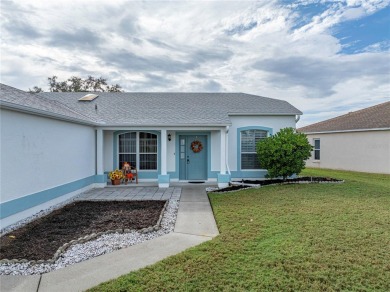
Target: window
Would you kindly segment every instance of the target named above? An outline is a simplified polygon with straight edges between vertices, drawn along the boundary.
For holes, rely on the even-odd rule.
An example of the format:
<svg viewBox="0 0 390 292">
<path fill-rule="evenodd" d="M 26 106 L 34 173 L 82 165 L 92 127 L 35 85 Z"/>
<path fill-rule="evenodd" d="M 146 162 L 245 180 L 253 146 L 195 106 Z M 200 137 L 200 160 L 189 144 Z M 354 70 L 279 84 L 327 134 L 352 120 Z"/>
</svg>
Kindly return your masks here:
<svg viewBox="0 0 390 292">
<path fill-rule="evenodd" d="M 314 160 L 320 160 L 320 139 L 314 139 Z"/>
<path fill-rule="evenodd" d="M 131 165 L 136 167 L 141 170 L 157 170 L 157 135 L 151 133 L 141 132 L 130 132 L 119 135 L 119 154 L 119 164 L 118 166 L 120 169 L 125 161 L 129 162 Z"/>
<path fill-rule="evenodd" d="M 259 130 L 246 130 L 241 132 L 241 169 L 260 169 L 260 165 L 256 151 L 256 144 L 261 140 L 267 137 L 267 131 Z"/>
</svg>

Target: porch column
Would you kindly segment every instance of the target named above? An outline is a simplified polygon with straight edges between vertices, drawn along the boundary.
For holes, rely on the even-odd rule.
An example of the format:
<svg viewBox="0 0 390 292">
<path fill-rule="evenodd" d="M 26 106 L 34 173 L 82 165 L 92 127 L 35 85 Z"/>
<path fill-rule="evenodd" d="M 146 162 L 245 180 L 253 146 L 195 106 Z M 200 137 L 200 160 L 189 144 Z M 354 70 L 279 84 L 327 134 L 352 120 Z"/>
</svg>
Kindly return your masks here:
<svg viewBox="0 0 390 292">
<path fill-rule="evenodd" d="M 169 187 L 170 177 L 169 179 L 169 174 L 167 174 L 167 130 L 162 128 L 161 133 L 161 172 L 158 176 L 158 183 L 160 188 L 164 188 Z"/>
<path fill-rule="evenodd" d="M 224 128 L 220 130 L 220 172 L 218 175 L 218 187 L 221 188 L 226 187 L 229 185 L 230 179 L 230 175 L 226 173 L 226 151 L 227 147 L 226 142 L 227 144 L 226 137 L 226 129 Z"/>
<path fill-rule="evenodd" d="M 220 173 L 222 174 L 226 174 L 226 160 L 225 162 L 226 156 L 226 133 L 225 129 L 222 129 L 220 132 L 221 136 L 220 145 L 221 145 L 220 150 Z"/>
<path fill-rule="evenodd" d="M 101 184 L 102 186 L 106 185 L 106 181 L 104 173 L 103 158 L 103 130 L 101 129 L 97 129 L 96 132 L 96 170 L 95 183 Z"/>
</svg>

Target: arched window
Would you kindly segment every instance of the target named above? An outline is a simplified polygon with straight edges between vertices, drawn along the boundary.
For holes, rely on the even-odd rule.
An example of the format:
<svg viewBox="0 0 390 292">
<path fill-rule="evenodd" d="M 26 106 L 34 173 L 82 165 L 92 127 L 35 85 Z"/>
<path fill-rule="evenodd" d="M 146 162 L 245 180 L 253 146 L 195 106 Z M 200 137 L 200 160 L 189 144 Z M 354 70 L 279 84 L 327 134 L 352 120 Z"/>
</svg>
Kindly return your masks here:
<svg viewBox="0 0 390 292">
<path fill-rule="evenodd" d="M 157 170 L 157 154 L 158 150 L 157 143 L 157 135 L 155 134 L 144 132 L 127 132 L 119 135 L 118 140 L 119 138 L 118 145 L 119 147 L 118 152 L 119 158 L 118 160 L 119 164 L 118 166 L 120 169 L 125 161 L 129 162 L 131 165 L 136 167 L 141 170 Z"/>
<path fill-rule="evenodd" d="M 262 139 L 267 138 L 267 131 L 254 129 L 247 130 L 240 131 L 241 135 L 241 169 L 246 170 L 260 169 L 260 166 L 256 150 L 256 144 Z"/>
</svg>

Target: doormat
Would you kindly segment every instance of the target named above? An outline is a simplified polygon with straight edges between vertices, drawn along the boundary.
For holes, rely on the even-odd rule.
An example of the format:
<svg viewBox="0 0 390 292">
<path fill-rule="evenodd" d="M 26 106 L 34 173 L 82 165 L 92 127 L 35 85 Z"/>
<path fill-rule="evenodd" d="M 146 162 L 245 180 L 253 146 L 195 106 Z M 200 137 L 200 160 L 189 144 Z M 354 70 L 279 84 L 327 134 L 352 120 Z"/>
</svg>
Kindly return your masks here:
<svg viewBox="0 0 390 292">
<path fill-rule="evenodd" d="M 205 181 L 190 181 L 187 183 L 192 183 L 196 184 L 205 183 Z"/>
</svg>

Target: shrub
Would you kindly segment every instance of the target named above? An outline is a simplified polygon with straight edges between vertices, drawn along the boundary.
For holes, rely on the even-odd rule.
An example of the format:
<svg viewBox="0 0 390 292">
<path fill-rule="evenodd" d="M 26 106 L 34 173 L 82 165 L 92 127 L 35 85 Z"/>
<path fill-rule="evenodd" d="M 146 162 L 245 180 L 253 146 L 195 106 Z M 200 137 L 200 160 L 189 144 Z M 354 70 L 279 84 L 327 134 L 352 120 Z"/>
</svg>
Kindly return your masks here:
<svg viewBox="0 0 390 292">
<path fill-rule="evenodd" d="M 312 148 L 305 134 L 301 133 L 296 133 L 293 128 L 284 128 L 274 135 L 258 142 L 256 146 L 257 152 L 261 167 L 268 170 L 269 177 L 282 177 L 285 181 L 289 175 L 298 174 L 305 168 L 305 160 L 309 158 L 311 154 Z"/>
</svg>

